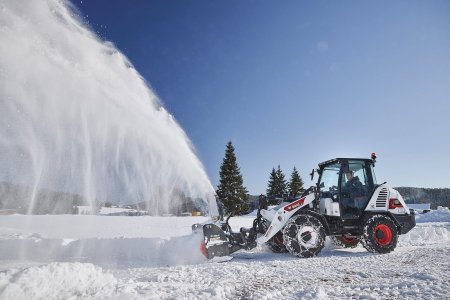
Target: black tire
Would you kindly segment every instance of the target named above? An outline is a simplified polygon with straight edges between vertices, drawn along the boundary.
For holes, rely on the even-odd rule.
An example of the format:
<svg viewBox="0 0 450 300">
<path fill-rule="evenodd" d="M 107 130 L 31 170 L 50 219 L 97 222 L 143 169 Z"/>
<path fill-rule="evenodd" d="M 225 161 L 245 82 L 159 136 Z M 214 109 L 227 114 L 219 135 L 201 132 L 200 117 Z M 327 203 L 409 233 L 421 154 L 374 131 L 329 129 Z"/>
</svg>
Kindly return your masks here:
<svg viewBox="0 0 450 300">
<path fill-rule="evenodd" d="M 370 252 L 384 253 L 388 253 L 392 251 L 396 248 L 398 239 L 398 230 L 396 225 L 392 219 L 388 216 L 379 214 L 381 215 L 374 215 L 369 218 L 364 226 L 363 233 L 362 243 L 364 247 Z"/>
<path fill-rule="evenodd" d="M 288 252 L 283 242 L 283 234 L 280 230 L 278 233 L 267 242 L 267 244 L 272 251 L 272 252 L 277 253 L 284 253 Z"/>
<path fill-rule="evenodd" d="M 282 231 L 280 231 L 276 234 L 266 242 L 266 243 L 273 253 L 285 253 L 288 251 L 287 250 L 283 243 L 283 236 Z M 261 224 L 262 233 L 265 233 L 270 225 L 265 219 Z"/>
<path fill-rule="evenodd" d="M 334 244 L 339 247 L 346 248 L 356 248 L 360 241 L 360 238 L 356 237 L 348 237 L 344 235 L 340 236 L 333 236 L 332 239 Z"/>
<path fill-rule="evenodd" d="M 314 216 L 306 214 L 301 214 L 293 217 L 287 222 L 283 230 L 283 238 L 284 244 L 289 252 L 294 255 L 300 257 L 310 257 L 318 255 L 323 248 L 325 243 L 325 239 L 326 235 L 325 230 L 320 220 Z"/>
</svg>

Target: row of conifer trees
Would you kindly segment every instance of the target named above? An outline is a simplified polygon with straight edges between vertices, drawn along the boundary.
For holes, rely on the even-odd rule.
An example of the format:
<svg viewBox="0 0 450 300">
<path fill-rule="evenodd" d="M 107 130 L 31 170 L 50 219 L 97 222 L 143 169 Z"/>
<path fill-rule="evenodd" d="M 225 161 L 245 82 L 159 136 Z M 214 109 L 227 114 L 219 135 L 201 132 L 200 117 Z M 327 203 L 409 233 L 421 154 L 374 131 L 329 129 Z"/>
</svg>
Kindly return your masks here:
<svg viewBox="0 0 450 300">
<path fill-rule="evenodd" d="M 219 172 L 220 178 L 219 184 L 216 191 L 219 201 L 219 205 L 223 206 L 225 214 L 239 215 L 248 213 L 249 207 L 249 194 L 243 183 L 243 179 L 237 161 L 234 147 L 230 141 L 226 146 L 225 155 Z M 282 197 L 286 195 L 294 197 L 304 192 L 303 181 L 296 167 L 293 168 L 289 182 L 285 179 L 285 176 L 279 165 L 276 170 L 274 167 L 270 173 L 266 193 L 267 197 Z"/>
</svg>

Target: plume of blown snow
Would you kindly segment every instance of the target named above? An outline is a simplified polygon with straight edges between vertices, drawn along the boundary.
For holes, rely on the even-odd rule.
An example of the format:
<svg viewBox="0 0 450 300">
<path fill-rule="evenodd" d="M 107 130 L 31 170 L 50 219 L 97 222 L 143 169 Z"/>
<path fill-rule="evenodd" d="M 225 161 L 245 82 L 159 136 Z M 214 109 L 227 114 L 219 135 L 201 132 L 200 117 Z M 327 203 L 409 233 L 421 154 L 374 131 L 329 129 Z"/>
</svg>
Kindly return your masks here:
<svg viewBox="0 0 450 300">
<path fill-rule="evenodd" d="M 217 214 L 213 188 L 199 159 L 187 135 L 163 106 L 156 96 L 130 62 L 112 43 L 100 40 L 77 16 L 77 12 L 68 1 L 53 0 L 35 1 L 4 0 L 0 4 L 0 110 L 2 114 L 0 121 L 0 180 L 31 187 L 29 212 L 33 211 L 36 196 L 42 188 L 81 194 L 95 207 L 97 200 L 124 203 L 146 202 L 149 210 L 158 213 L 170 212 L 181 203 L 186 196 L 201 199 L 202 209 Z"/>
</svg>

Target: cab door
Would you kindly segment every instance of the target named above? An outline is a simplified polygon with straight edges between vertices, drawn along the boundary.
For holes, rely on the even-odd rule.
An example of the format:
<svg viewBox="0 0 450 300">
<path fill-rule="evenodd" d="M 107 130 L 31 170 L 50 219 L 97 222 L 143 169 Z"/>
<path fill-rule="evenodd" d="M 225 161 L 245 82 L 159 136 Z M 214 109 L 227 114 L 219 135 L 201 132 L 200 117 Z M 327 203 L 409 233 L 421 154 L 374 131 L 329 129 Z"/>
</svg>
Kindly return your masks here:
<svg viewBox="0 0 450 300">
<path fill-rule="evenodd" d="M 339 191 L 340 171 L 341 167 L 340 163 L 337 162 L 324 167 L 321 171 L 319 182 L 319 204 L 320 212 L 327 215 L 340 217 L 339 198 Z"/>
<path fill-rule="evenodd" d="M 365 161 L 350 160 L 342 164 L 342 167 L 340 179 L 340 193 L 341 213 L 342 219 L 355 219 L 360 217 L 369 200 L 371 188 L 370 180 Z"/>
</svg>

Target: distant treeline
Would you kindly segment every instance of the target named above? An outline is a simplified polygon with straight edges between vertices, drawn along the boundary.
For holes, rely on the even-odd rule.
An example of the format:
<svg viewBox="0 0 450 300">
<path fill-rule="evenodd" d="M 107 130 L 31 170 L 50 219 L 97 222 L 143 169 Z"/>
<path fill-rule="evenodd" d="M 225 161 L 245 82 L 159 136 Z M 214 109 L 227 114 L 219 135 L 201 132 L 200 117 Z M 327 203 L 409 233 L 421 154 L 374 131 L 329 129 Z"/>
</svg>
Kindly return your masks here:
<svg viewBox="0 0 450 300">
<path fill-rule="evenodd" d="M 79 195 L 75 194 L 60 192 L 44 189 L 35 190 L 31 188 L 8 183 L 2 182 L 0 184 L 0 209 L 12 209 L 18 213 L 27 214 L 25 213 L 36 214 L 70 214 L 74 213 L 74 207 L 81 205 L 88 205 L 86 199 Z"/>
<path fill-rule="evenodd" d="M 21 214 L 78 214 L 78 206 L 90 206 L 93 202 L 95 205 L 93 212 L 98 212 L 102 206 L 111 206 L 117 204 L 108 202 L 96 201 L 89 201 L 84 197 L 80 195 L 71 193 L 61 192 L 45 189 L 35 189 L 5 182 L 0 182 L 0 210 L 11 210 Z M 180 215 L 185 212 L 191 212 L 198 211 L 204 214 L 208 211 L 204 200 L 200 198 L 190 198 L 180 194 L 178 204 L 172 206 L 169 211 L 163 211 L 156 206 L 151 206 L 149 202 L 128 203 L 122 205 L 131 208 L 147 211 L 149 215 L 161 215 L 166 213 L 170 213 L 176 215 Z"/>
<path fill-rule="evenodd" d="M 450 188 L 426 188 L 404 187 L 396 187 L 395 189 L 399 191 L 407 203 L 415 204 L 426 203 L 430 203 L 432 209 L 436 209 L 438 205 L 441 206 L 450 207 Z"/>
</svg>

